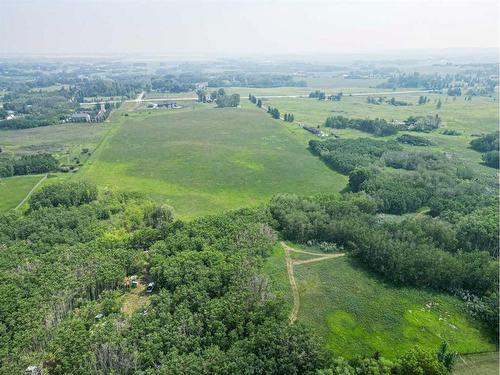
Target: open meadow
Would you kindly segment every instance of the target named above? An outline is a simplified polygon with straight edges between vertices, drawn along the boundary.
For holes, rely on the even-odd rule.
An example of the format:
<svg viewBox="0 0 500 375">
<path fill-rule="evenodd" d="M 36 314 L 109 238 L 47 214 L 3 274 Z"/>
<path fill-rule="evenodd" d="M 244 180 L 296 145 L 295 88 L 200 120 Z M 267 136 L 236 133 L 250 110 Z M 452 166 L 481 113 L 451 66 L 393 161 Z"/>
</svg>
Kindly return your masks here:
<svg viewBox="0 0 500 375">
<path fill-rule="evenodd" d="M 18 205 L 26 196 L 42 177 L 39 175 L 29 175 L 27 176 L 17 176 L 6 178 L 0 178 L 0 212 L 8 211 L 17 207 Z"/>
<path fill-rule="evenodd" d="M 63 164 L 74 163 L 74 158 L 78 158 L 82 164 L 95 149 L 111 126 L 108 122 L 98 124 L 78 123 L 61 124 L 57 125 L 33 128 L 29 129 L 5 130 L 0 133 L 0 136 L 3 152 L 18 155 L 33 153 L 48 153 L 52 154 Z M 89 153 L 82 153 L 83 149 L 88 149 Z"/>
<path fill-rule="evenodd" d="M 0 0 L 0 309 L 0 375 L 499 375 L 500 338 L 500 178 L 500 90 L 497 1 L 493 0 L 253 1 Z"/>
<path fill-rule="evenodd" d="M 263 100 L 263 105 L 276 107 L 282 112 L 293 113 L 296 122 L 322 127 L 327 117 L 340 115 L 351 118 L 381 118 L 389 121 L 393 120 L 402 121 L 411 116 L 439 115 L 443 122 L 440 129 L 422 135 L 433 142 L 433 146 L 425 148 L 430 150 L 450 152 L 465 160 L 476 163 L 481 163 L 481 154 L 473 150 L 469 146 L 470 141 L 476 137 L 472 134 L 493 132 L 497 129 L 499 118 L 497 97 L 475 97 L 469 102 L 460 97 L 455 100 L 440 94 L 404 94 L 395 96 L 399 100 L 413 104 L 408 106 L 395 106 L 388 104 L 375 105 L 366 102 L 367 96 L 344 96 L 340 102 L 324 101 L 305 98 L 269 98 Z M 352 129 L 330 129 L 333 133 L 343 138 L 374 137 L 373 135 Z M 462 133 L 457 136 L 441 135 L 443 129 L 451 129 Z M 425 95 L 430 99 L 429 103 L 422 105 L 416 105 L 420 95 Z M 436 109 L 436 103 L 440 98 L 442 102 L 441 110 Z M 480 170 L 493 173 L 492 169 L 481 166 Z M 387 140 L 395 138 L 405 132 L 391 137 L 383 137 Z M 389 91 L 386 96 L 389 100 L 392 96 Z"/>
<path fill-rule="evenodd" d="M 443 293 L 412 288 L 394 286 L 366 270 L 352 258 L 345 256 L 339 258 L 294 265 L 294 272 L 300 298 L 300 307 L 297 319 L 314 330 L 334 354 L 350 358 L 360 355 L 371 355 L 377 351 L 386 358 L 393 359 L 416 344 L 428 349 L 436 350 L 443 340 L 449 342 L 451 349 L 460 353 L 492 352 L 498 349 L 494 341 L 485 331 L 480 324 L 467 316 L 464 311 L 464 303 L 458 299 Z M 272 284 L 285 301 L 291 300 L 291 290 L 285 270 L 285 260 L 283 252 L 277 249 L 268 260 L 264 271 L 269 272 Z M 301 262 L 313 258 L 310 254 L 292 253 L 292 260 Z M 317 249 L 290 244 L 294 248 L 321 254 Z M 291 309 L 291 301 L 286 305 Z"/>
<path fill-rule="evenodd" d="M 143 192 L 162 202 L 172 205 L 180 217 L 189 218 L 239 207 L 252 206 L 264 203 L 273 195 L 280 192 L 292 192 L 300 194 L 313 194 L 321 192 L 337 192 L 346 186 L 346 177 L 332 171 L 307 150 L 307 144 L 284 126 L 282 122 L 270 119 L 264 112 L 257 109 L 231 108 L 217 109 L 210 105 L 198 105 L 178 110 L 163 110 L 127 112 L 128 117 L 122 116 L 100 148 L 77 175 L 95 181 L 100 187 Z"/>
</svg>

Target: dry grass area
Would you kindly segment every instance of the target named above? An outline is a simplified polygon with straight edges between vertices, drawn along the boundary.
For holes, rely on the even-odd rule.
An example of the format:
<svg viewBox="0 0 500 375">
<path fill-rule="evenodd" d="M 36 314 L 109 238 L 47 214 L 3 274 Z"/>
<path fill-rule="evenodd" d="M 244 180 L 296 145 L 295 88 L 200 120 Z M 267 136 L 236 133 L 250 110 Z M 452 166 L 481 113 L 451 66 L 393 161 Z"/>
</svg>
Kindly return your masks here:
<svg viewBox="0 0 500 375">
<path fill-rule="evenodd" d="M 131 288 L 129 292 L 124 295 L 121 310 L 122 313 L 128 316 L 140 308 L 149 305 L 150 301 L 145 292 L 145 285 L 141 281 L 136 288 Z"/>
</svg>

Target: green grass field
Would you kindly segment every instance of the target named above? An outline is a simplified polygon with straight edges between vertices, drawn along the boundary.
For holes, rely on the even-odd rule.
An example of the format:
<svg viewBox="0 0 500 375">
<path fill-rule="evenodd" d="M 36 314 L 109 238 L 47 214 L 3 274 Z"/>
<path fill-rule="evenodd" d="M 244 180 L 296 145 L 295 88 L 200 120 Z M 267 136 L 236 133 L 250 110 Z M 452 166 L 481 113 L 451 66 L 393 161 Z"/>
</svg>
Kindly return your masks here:
<svg viewBox="0 0 500 375">
<path fill-rule="evenodd" d="M 476 132 L 485 133 L 492 132 L 497 129 L 499 120 L 498 103 L 494 98 L 484 97 L 475 97 L 470 101 L 465 101 L 462 97 L 454 100 L 443 95 L 433 94 L 426 94 L 432 101 L 424 105 L 416 105 L 420 94 L 405 94 L 396 96 L 398 100 L 402 100 L 415 104 L 411 106 L 394 106 L 387 104 L 375 105 L 366 103 L 366 96 L 346 96 L 340 102 L 320 101 L 314 99 L 294 98 L 273 98 L 264 100 L 264 105 L 276 106 L 282 112 L 289 112 L 294 114 L 296 121 L 314 125 L 322 125 L 327 117 L 339 115 L 355 118 L 383 118 L 387 120 L 404 120 L 410 116 L 429 115 L 439 114 L 443 121 L 442 128 L 429 133 L 419 134 L 433 141 L 434 145 L 425 149 L 448 152 L 466 161 L 474 163 L 480 171 L 491 175 L 496 174 L 494 170 L 481 165 L 481 154 L 469 148 L 469 142 L 475 138 L 471 135 Z M 342 137 L 348 138 L 359 137 L 373 137 L 369 134 L 351 129 L 327 129 Z M 461 132 L 461 136 L 449 136 L 441 134 L 442 129 L 453 129 Z M 435 103 L 440 97 L 443 103 L 441 110 L 437 110 Z M 383 139 L 397 138 L 401 133 L 392 137 L 384 137 Z M 391 98 L 390 93 L 386 97 Z"/>
<path fill-rule="evenodd" d="M 28 176 L 17 176 L 6 178 L 0 178 L 0 213 L 15 208 L 25 197 L 29 192 L 42 177 L 39 175 L 30 175 Z"/>
<path fill-rule="evenodd" d="M 492 352 L 488 353 L 475 354 L 460 356 L 456 364 L 455 368 L 453 372 L 454 375 L 499 375 L 499 352 Z"/>
<path fill-rule="evenodd" d="M 300 294 L 300 306 L 298 320 L 314 330 L 334 354 L 350 358 L 356 355 L 370 355 L 377 351 L 387 358 L 393 358 L 417 344 L 433 350 L 437 349 L 443 340 L 449 341 L 452 350 L 462 353 L 470 353 L 494 351 L 498 348 L 477 322 L 473 321 L 464 313 L 462 302 L 452 296 L 435 292 L 403 287 L 396 287 L 378 278 L 348 257 L 323 260 L 315 263 L 295 265 L 294 271 Z M 266 263 L 265 271 L 270 273 L 271 284 L 281 294 L 285 294 L 285 300 L 291 300 L 291 289 L 285 286 L 288 281 L 282 252 L 276 251 Z M 298 260 L 309 259 L 309 255 L 292 253 L 292 258 Z M 297 248 L 301 246 L 291 245 Z"/>
<path fill-rule="evenodd" d="M 92 153 L 103 137 L 111 127 L 111 123 L 105 122 L 97 124 L 79 123 L 63 124 L 29 129 L 0 131 L 2 150 L 7 154 L 20 155 L 30 153 L 40 153 L 44 152 L 53 154 L 63 164 L 68 164 L 72 163 L 74 158 L 79 158 L 82 164 L 88 156 L 81 153 L 83 148 L 88 148 Z"/>
<path fill-rule="evenodd" d="M 287 273 L 285 257 L 283 247 L 278 243 L 274 248 L 271 255 L 264 264 L 263 270 L 266 275 L 268 275 L 272 291 L 280 298 L 282 299 L 285 306 L 286 311 L 291 311 L 293 304 L 293 300 Z"/>
<path fill-rule="evenodd" d="M 261 110 L 240 108 L 215 109 L 210 105 L 197 105 L 180 110 L 137 111 L 128 113 L 128 117 L 121 116 L 112 132 L 78 175 L 93 180 L 102 188 L 142 191 L 156 199 L 171 204 L 180 217 L 187 218 L 239 207 L 257 205 L 265 202 L 273 195 L 280 192 L 294 192 L 300 194 L 312 194 L 322 192 L 336 192 L 345 187 L 346 177 L 331 171 L 319 160 L 309 153 L 303 140 L 285 127 L 281 121 L 273 120 Z"/>
</svg>

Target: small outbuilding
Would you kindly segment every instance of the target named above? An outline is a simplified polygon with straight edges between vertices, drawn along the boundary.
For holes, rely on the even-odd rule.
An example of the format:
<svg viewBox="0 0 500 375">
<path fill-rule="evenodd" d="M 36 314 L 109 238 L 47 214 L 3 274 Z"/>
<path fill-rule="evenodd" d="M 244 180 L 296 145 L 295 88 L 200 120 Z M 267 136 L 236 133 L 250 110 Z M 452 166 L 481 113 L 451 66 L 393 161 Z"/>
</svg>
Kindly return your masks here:
<svg viewBox="0 0 500 375">
<path fill-rule="evenodd" d="M 70 121 L 73 122 L 91 122 L 91 117 L 88 113 L 84 113 L 76 112 L 78 113 L 74 113 L 70 118 Z"/>
</svg>

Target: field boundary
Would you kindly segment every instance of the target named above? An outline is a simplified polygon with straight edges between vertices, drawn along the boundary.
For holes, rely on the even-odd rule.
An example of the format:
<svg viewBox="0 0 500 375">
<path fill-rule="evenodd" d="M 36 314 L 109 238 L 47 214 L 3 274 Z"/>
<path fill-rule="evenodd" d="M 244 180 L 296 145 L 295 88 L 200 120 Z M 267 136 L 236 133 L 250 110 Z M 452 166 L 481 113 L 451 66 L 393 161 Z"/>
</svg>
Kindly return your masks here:
<svg viewBox="0 0 500 375">
<path fill-rule="evenodd" d="M 78 172 L 92 165 L 93 160 L 98 156 L 104 144 L 123 124 L 125 120 L 119 116 L 124 112 L 119 110 L 123 107 L 120 107 L 110 114 L 118 118 L 109 119 L 109 123 L 110 127 L 102 137 L 100 141 L 97 144 L 95 148 L 89 158 L 85 162 Z M 78 173 L 74 173 L 68 178 L 70 179 Z M 137 103 L 137 100 L 132 101 Z"/>
<path fill-rule="evenodd" d="M 294 266 L 304 264 L 322 261 L 327 259 L 331 259 L 343 256 L 345 256 L 345 253 L 329 254 L 325 254 L 309 252 L 293 248 L 287 245 L 284 241 L 279 241 L 284 250 L 287 270 L 290 285 L 292 290 L 293 300 L 293 305 L 292 310 L 289 317 L 290 324 L 293 324 L 297 320 L 300 307 L 300 296 L 294 274 Z M 290 256 L 290 252 L 302 253 L 315 256 L 317 257 L 305 260 L 292 260 Z"/>
<path fill-rule="evenodd" d="M 48 174 L 45 174 L 32 188 L 23 199 L 14 209 L 15 210 L 19 209 L 27 200 L 38 186 L 45 181 L 45 180 L 48 176 Z"/>
</svg>

